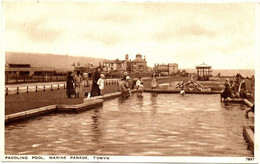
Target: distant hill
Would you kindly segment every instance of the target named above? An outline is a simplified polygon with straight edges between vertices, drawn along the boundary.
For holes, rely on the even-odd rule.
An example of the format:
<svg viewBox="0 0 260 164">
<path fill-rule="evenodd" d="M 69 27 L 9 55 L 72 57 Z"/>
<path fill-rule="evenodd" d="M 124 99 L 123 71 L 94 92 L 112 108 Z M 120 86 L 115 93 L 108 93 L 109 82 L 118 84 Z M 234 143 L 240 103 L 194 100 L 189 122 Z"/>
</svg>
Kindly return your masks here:
<svg viewBox="0 0 260 164">
<path fill-rule="evenodd" d="M 63 55 L 49 54 L 32 53 L 18 52 L 6 52 L 5 55 L 5 64 L 30 64 L 32 68 L 33 67 L 51 67 L 56 69 L 57 70 L 72 70 L 73 68 L 72 64 L 74 63 L 77 65 L 78 61 L 80 64 L 80 66 L 84 66 L 89 64 L 91 63 L 95 66 L 99 66 L 99 62 L 103 63 L 103 58 L 82 57 L 76 56 Z"/>
</svg>

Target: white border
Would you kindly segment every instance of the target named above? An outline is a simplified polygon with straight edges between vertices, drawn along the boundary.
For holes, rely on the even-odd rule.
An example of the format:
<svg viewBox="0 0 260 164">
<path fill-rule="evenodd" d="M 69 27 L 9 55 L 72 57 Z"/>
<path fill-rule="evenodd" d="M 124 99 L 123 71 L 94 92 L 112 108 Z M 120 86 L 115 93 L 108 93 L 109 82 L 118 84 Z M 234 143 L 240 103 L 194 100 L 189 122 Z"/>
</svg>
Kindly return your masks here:
<svg viewBox="0 0 260 164">
<path fill-rule="evenodd" d="M 185 1 L 177 0 L 174 1 L 170 0 L 166 0 L 162 1 L 156 0 L 143 1 L 137 0 L 132 1 L 128 0 L 123 1 L 130 2 L 170 2 L 201 3 L 230 3 L 251 2 L 255 3 L 255 8 L 256 12 L 255 23 L 256 29 L 255 27 L 256 40 L 255 44 L 256 49 L 255 53 L 255 78 L 256 82 L 255 93 L 255 101 L 256 105 L 255 118 L 255 156 L 253 161 L 248 161 L 248 158 L 244 157 L 188 157 L 182 156 L 184 157 L 156 156 L 158 157 L 150 156 L 102 156 L 103 157 L 109 157 L 109 160 L 98 160 L 93 157 L 101 157 L 102 155 L 94 156 L 83 155 L 88 157 L 89 160 L 73 160 L 69 158 L 72 156 L 66 156 L 67 160 L 49 160 L 49 156 L 36 155 L 44 159 L 33 159 L 34 156 L 30 155 L 23 155 L 23 157 L 27 157 L 29 160 L 14 160 L 4 159 L 7 157 L 11 157 L 11 155 L 4 155 L 4 114 L 5 108 L 4 104 L 5 100 L 4 91 L 4 67 L 5 63 L 4 46 L 4 30 L 5 16 L 3 11 L 1 10 L 1 41 L 0 70 L 0 76 L 1 80 L 0 85 L 0 100 L 2 101 L 0 104 L 1 114 L 0 119 L 1 123 L 0 134 L 1 138 L 0 143 L 1 147 L 0 152 L 1 157 L 0 159 L 4 161 L 23 161 L 27 162 L 31 161 L 46 162 L 62 162 L 60 161 L 67 162 L 174 162 L 187 162 L 212 163 L 254 163 L 259 162 L 259 122 L 258 118 L 259 114 L 259 91 L 259 84 L 258 86 L 260 71 L 260 24 L 260 1 L 253 1 L 245 0 L 241 1 L 233 0 L 222 1 L 214 0 L 211 1 L 207 0 L 196 1 L 184 0 Z M 119 2 L 121 1 L 115 0 L 106 0 L 112 2 Z M 96 0 L 100 2 L 104 2 L 104 0 Z M 22 156 L 14 155 L 18 158 Z M 85 0 L 77 0 L 80 1 L 87 1 Z M 2 10 L 2 2 L 1 4 L 1 8 Z M 91 1 L 95 0 L 88 0 Z"/>
</svg>

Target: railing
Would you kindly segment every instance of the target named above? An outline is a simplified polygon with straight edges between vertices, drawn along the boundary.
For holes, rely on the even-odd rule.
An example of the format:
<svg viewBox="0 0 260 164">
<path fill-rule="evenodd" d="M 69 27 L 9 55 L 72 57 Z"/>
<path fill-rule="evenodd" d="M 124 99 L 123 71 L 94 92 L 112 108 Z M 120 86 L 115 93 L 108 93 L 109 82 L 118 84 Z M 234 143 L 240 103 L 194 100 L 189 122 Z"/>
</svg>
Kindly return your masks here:
<svg viewBox="0 0 260 164">
<path fill-rule="evenodd" d="M 10 74 L 6 74 L 5 77 L 5 82 L 6 84 L 19 83 L 25 83 L 42 82 L 49 82 L 60 81 L 64 81 L 66 80 L 66 76 L 62 75 L 31 75 L 33 76 L 25 75 L 18 75 Z"/>
<path fill-rule="evenodd" d="M 7 87 L 5 89 L 5 93 L 6 97 L 8 95 L 24 93 L 29 93 L 43 91 L 43 92 L 48 91 L 58 90 L 62 89 L 66 89 L 66 84 L 64 83 L 62 84 L 43 84 L 45 85 L 38 84 L 40 85 L 23 86 L 11 87 L 13 86 Z M 118 80 L 105 80 L 104 83 L 106 85 L 117 85 L 119 84 Z M 86 87 L 90 87 L 92 83 L 91 81 L 86 81 L 83 86 Z"/>
<path fill-rule="evenodd" d="M 66 85 L 65 83 L 63 84 L 51 84 L 41 85 L 29 86 L 7 87 L 5 89 L 5 95 L 17 94 L 24 93 L 29 93 L 42 91 L 46 92 L 44 91 L 51 91 L 55 90 L 66 89 Z"/>
</svg>

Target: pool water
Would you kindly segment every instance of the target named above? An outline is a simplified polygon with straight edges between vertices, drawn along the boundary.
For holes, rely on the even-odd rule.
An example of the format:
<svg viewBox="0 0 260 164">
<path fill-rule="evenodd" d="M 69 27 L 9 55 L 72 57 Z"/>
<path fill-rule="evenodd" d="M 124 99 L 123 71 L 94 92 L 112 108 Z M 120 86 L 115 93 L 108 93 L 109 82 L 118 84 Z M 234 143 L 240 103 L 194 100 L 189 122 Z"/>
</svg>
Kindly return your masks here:
<svg viewBox="0 0 260 164">
<path fill-rule="evenodd" d="M 105 101 L 103 107 L 76 114 L 52 114 L 5 126 L 5 154 L 28 155 L 120 155 L 147 156 L 196 156 L 243 157 L 253 156 L 242 134 L 243 129 L 243 125 L 253 123 L 253 120 L 245 118 L 243 109 L 247 108 L 241 104 L 225 104 L 221 102 L 219 95 L 198 95 L 194 94 L 182 96 L 178 94 L 165 94 L 143 93 L 142 99 L 135 94 L 127 99 L 117 98 L 111 100 Z"/>
</svg>

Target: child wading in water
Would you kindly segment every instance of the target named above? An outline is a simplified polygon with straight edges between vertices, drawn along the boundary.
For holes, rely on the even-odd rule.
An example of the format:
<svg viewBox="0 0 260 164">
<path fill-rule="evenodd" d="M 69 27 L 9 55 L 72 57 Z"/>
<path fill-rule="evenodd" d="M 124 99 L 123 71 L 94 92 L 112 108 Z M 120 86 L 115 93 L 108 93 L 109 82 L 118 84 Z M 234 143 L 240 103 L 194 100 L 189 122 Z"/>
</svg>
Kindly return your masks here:
<svg viewBox="0 0 260 164">
<path fill-rule="evenodd" d="M 99 80 L 97 82 L 98 85 L 100 90 L 100 94 L 103 95 L 104 85 L 104 78 L 105 78 L 104 74 L 101 74 Z"/>
<path fill-rule="evenodd" d="M 140 76 L 136 83 L 137 89 L 137 96 L 142 96 L 143 88 L 144 88 L 143 84 L 142 79 Z"/>
</svg>

